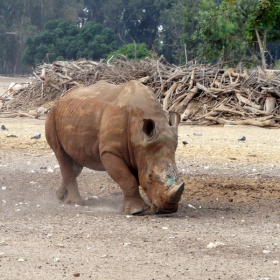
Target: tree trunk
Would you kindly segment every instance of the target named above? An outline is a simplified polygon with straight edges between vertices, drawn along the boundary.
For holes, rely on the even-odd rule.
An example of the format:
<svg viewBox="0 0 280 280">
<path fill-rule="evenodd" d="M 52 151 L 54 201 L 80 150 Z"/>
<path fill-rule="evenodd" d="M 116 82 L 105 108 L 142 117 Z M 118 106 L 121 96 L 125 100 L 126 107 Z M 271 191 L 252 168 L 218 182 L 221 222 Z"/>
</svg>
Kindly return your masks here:
<svg viewBox="0 0 280 280">
<path fill-rule="evenodd" d="M 266 36 L 266 32 L 264 32 L 264 36 L 263 41 L 261 40 L 258 29 L 256 28 L 258 27 L 255 27 L 255 31 L 257 38 L 260 50 L 262 62 L 262 68 L 264 69 L 268 68 L 266 67 L 265 54 L 265 48 Z"/>
</svg>

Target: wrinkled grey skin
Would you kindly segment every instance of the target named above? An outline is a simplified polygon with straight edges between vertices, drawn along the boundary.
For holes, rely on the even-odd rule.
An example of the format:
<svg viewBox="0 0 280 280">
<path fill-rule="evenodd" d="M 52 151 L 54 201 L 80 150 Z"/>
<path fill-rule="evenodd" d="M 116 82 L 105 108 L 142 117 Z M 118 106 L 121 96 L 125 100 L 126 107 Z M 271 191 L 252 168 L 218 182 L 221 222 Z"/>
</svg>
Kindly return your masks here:
<svg viewBox="0 0 280 280">
<path fill-rule="evenodd" d="M 106 171 L 121 188 L 124 195 L 126 213 L 135 214 L 145 211 L 148 207 L 140 195 L 139 190 L 140 184 L 151 203 L 153 211 L 157 213 L 171 213 L 177 211 L 180 198 L 184 189 L 184 184 L 177 185 L 178 174 L 175 162 L 175 153 L 177 145 L 177 132 L 180 119 L 179 114 L 171 113 L 168 118 L 151 90 L 139 82 L 131 81 L 121 85 L 114 85 L 102 81 L 87 87 L 78 87 L 71 90 L 53 106 L 46 120 L 46 139 L 53 150 L 59 163 L 62 176 L 62 182 L 60 187 L 57 191 L 57 197 L 67 203 L 84 204 L 84 200 L 80 196 L 76 179 L 84 167 L 96 170 Z"/>
</svg>

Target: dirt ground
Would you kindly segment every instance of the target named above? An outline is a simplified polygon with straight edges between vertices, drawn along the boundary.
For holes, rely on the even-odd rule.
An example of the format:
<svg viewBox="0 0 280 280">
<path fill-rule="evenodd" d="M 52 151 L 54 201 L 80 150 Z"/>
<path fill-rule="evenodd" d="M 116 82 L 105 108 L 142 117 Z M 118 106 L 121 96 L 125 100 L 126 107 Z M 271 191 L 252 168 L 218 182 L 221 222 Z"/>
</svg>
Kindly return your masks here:
<svg viewBox="0 0 280 280">
<path fill-rule="evenodd" d="M 84 169 L 78 181 L 82 197 L 94 197 L 96 203 L 92 206 L 64 205 L 55 198 L 55 191 L 60 183 L 60 170 L 54 155 L 46 143 L 44 131 L 44 119 L 15 118 L 11 119 L 1 118 L 0 126 L 4 124 L 9 130 L 0 130 L 0 279 L 7 280 L 30 279 L 144 279 L 206 279 L 247 279 L 251 280 L 280 279 L 280 188 L 279 184 L 280 156 L 280 130 L 241 126 L 211 127 L 189 126 L 180 125 L 179 130 L 179 143 L 176 155 L 177 165 L 181 179 L 185 181 L 186 187 L 177 213 L 165 215 L 132 216 L 122 213 L 122 194 L 120 189 L 105 173 Z M 39 140 L 29 139 L 40 132 L 42 136 Z M 241 136 L 246 136 L 246 142 L 237 142 Z M 189 143 L 183 146 L 182 141 Z"/>
</svg>

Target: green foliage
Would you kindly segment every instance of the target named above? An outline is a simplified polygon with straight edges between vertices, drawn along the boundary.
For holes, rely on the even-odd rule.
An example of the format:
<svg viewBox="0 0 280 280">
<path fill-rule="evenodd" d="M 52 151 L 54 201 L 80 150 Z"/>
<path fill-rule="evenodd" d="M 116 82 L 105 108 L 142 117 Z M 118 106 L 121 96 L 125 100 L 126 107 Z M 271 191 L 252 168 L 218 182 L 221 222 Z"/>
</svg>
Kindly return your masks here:
<svg viewBox="0 0 280 280">
<path fill-rule="evenodd" d="M 280 70 L 280 60 L 277 60 L 275 63 L 274 69 L 276 70 Z"/>
<path fill-rule="evenodd" d="M 280 11 L 280 4 L 279 0 L 259 0 L 255 5 L 255 10 L 253 13 L 251 24 L 254 26 L 264 26 L 268 28 L 272 28 L 274 26 L 276 18 Z"/>
<path fill-rule="evenodd" d="M 42 0 L 38 1 L 34 0 L 15 0 L 11 1 L 7 0 L 0 0 L 0 16 L 1 20 L 0 25 L 0 74 L 16 74 L 29 72 L 31 68 L 22 64 L 21 59 L 28 37 L 33 38 L 34 35 L 43 30 L 46 23 L 50 20 L 61 18 L 67 19 L 72 23 L 76 24 L 79 11 L 83 9 L 83 1 L 77 0 Z M 25 58 L 30 62 L 35 59 L 30 56 L 30 57 Z M 46 37 L 43 39 L 51 41 L 50 38 Z M 9 44 L 13 41 L 12 45 Z"/>
<path fill-rule="evenodd" d="M 249 24 L 246 18 L 250 11 L 250 7 L 246 1 L 238 0 L 233 1 L 223 1 L 218 7 L 213 1 L 203 1 L 200 8 L 198 16 L 198 27 L 196 32 L 194 38 L 199 38 L 202 40 L 198 47 L 198 51 L 201 58 L 204 62 L 213 62 L 219 60 L 224 61 L 234 61 L 234 64 L 245 56 L 250 37 L 248 32 Z M 213 8 L 209 9 L 209 4 Z"/>
<path fill-rule="evenodd" d="M 141 44 L 146 43 L 148 49 L 164 55 L 169 62 L 183 64 L 194 59 L 199 62 L 238 61 L 249 55 L 259 58 L 262 51 L 261 59 L 269 64 L 274 61 L 267 61 L 269 53 L 276 60 L 280 59 L 277 45 L 270 42 L 280 42 L 280 0 L 153 0 L 43 0 L 1 0 L 0 5 L 0 74 L 7 74 L 22 73 L 31 67 L 26 66 L 55 60 L 85 58 L 97 60 L 107 56 L 119 47 L 131 43 Z M 124 49 L 120 52 L 128 53 L 133 58 L 138 57 L 135 53 L 135 45 L 128 50 Z M 20 61 L 26 62 L 24 66 Z M 147 56 L 145 52 L 142 57 Z"/>
<path fill-rule="evenodd" d="M 197 58 L 197 48 L 196 46 L 199 39 L 194 39 L 193 36 L 197 27 L 198 22 L 195 16 L 198 12 L 199 6 L 202 2 L 201 0 L 195 1 L 189 0 L 187 1 L 173 1 L 174 3 L 169 7 L 161 12 L 160 22 L 161 21 L 162 28 L 159 32 L 157 40 L 157 48 L 158 52 L 163 54 L 168 60 L 174 63 L 182 64 L 186 62 L 186 59 L 191 60 Z M 187 54 L 185 54 L 185 47 L 187 51 Z M 204 3 L 207 4 L 208 0 Z"/>
<path fill-rule="evenodd" d="M 157 34 L 159 24 L 160 12 L 165 8 L 169 7 L 174 0 L 121 0 L 85 0 L 85 5 L 88 9 L 89 20 L 92 20 L 96 22 L 103 23 L 112 30 L 118 36 L 120 44 L 137 43 L 147 43 L 148 48 L 152 48 Z"/>
<path fill-rule="evenodd" d="M 130 43 L 122 46 L 118 49 L 115 51 L 110 53 L 107 58 L 108 59 L 113 56 L 116 58 L 121 58 L 121 56 L 124 56 L 130 59 L 143 59 L 147 57 L 151 57 L 153 55 L 152 54 L 148 49 L 146 44 L 144 43 L 138 44 L 134 43 Z"/>
<path fill-rule="evenodd" d="M 56 60 L 61 60 L 62 58 L 66 60 L 84 58 L 93 60 L 97 60 L 101 58 L 105 58 L 112 50 L 116 49 L 116 39 L 111 29 L 102 27 L 103 25 L 91 22 L 85 25 L 81 29 L 65 20 L 61 19 L 62 20 L 54 20 L 47 23 L 44 32 L 38 34 L 33 37 L 28 39 L 26 43 L 26 47 L 22 57 L 23 63 L 33 66 L 45 62 L 50 63 Z"/>
<path fill-rule="evenodd" d="M 248 31 L 251 35 L 252 38 L 255 42 L 256 38 L 255 30 L 257 29 L 261 34 L 265 34 L 270 39 L 274 41 L 280 39 L 280 0 L 250 0 L 252 3 L 252 8 L 248 16 L 249 27 Z"/>
</svg>

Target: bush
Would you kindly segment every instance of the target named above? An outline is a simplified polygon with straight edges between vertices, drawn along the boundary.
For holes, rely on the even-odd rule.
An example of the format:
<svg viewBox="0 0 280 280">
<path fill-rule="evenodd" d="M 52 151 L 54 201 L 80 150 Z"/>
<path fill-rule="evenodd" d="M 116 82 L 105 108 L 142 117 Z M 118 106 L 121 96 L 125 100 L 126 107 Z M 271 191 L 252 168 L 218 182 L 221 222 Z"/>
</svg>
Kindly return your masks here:
<svg viewBox="0 0 280 280">
<path fill-rule="evenodd" d="M 150 51 L 148 49 L 146 44 L 144 43 L 137 44 L 135 43 L 132 43 L 121 46 L 117 51 L 111 52 L 107 58 L 107 60 L 111 58 L 113 56 L 116 58 L 121 58 L 121 54 L 129 59 L 134 59 L 138 60 L 143 59 L 147 57 L 151 57 L 152 55 Z"/>
</svg>

